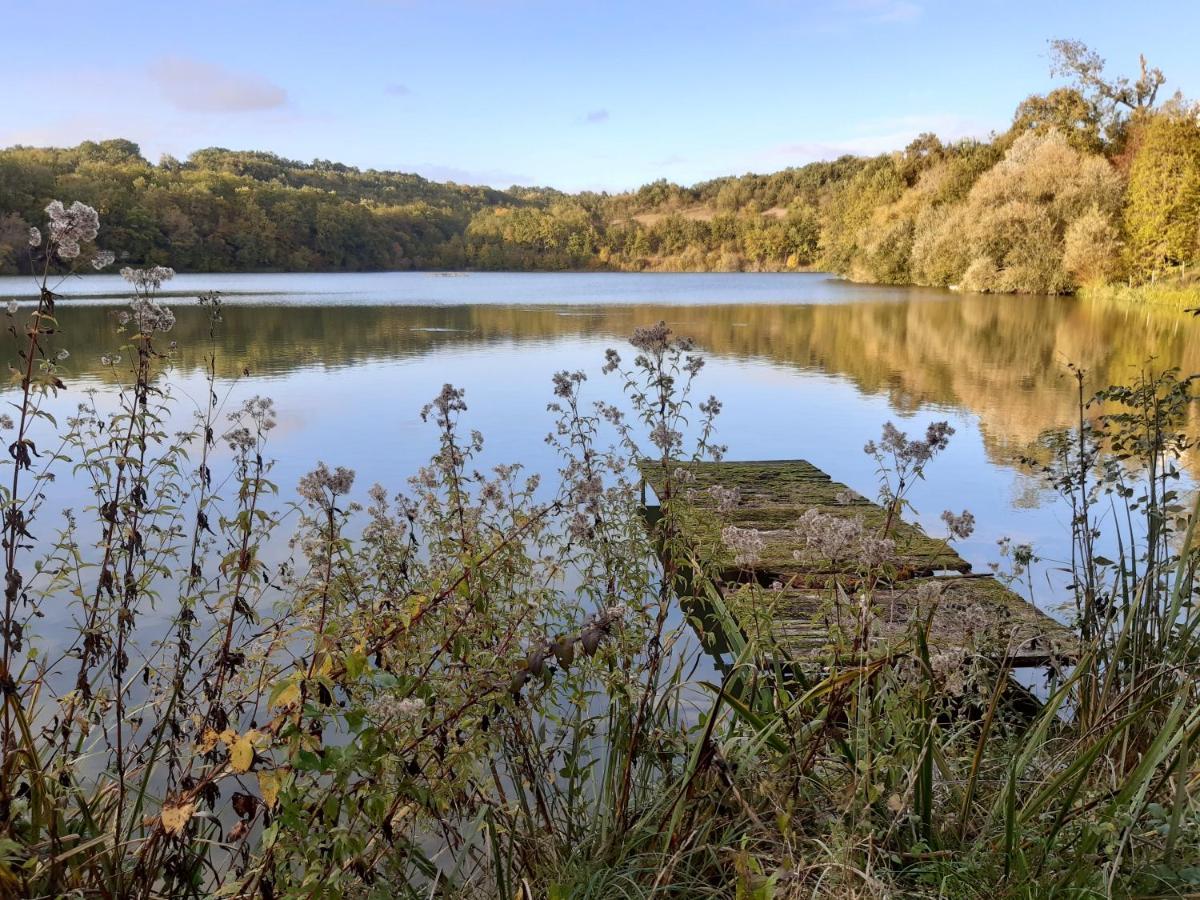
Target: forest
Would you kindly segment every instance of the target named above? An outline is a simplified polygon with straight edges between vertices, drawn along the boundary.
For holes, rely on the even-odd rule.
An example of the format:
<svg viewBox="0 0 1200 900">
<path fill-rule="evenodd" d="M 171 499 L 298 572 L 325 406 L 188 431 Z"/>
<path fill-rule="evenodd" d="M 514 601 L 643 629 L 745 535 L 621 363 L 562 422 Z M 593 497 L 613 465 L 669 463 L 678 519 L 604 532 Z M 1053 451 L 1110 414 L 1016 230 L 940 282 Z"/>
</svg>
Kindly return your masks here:
<svg viewBox="0 0 1200 900">
<path fill-rule="evenodd" d="M 903 149 L 873 157 L 846 156 L 771 173 L 720 178 L 686 187 L 661 180 L 629 192 L 569 194 L 545 187 L 488 188 L 430 181 L 417 175 L 355 168 L 324 160 L 303 163 L 264 152 L 211 148 L 152 164 L 130 140 L 89 141 L 68 149 L 17 146 L 0 151 L 0 274 L 26 271 L 28 228 L 40 218 L 45 196 L 74 196 L 98 210 L 123 262 L 198 271 L 474 269 L 481 270 L 759 271 L 824 270 L 863 282 L 944 286 L 984 292 L 1065 293 L 1096 286 L 1187 285 L 1200 255 L 1200 114 L 1179 92 L 1164 97 L 1165 75 L 1143 59 L 1134 79 L 1106 75 L 1104 60 L 1078 41 L 1051 41 L 1054 74 L 1063 85 L 1019 102 L 1009 128 L 986 139 L 943 140 L 924 133 Z"/>
</svg>

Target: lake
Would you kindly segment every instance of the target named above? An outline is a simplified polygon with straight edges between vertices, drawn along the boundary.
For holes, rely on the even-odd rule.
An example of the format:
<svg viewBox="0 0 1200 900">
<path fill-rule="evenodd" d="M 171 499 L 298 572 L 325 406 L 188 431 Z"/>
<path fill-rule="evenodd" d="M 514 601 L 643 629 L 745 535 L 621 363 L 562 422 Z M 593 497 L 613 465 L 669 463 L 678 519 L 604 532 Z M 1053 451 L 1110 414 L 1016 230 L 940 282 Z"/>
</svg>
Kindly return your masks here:
<svg viewBox="0 0 1200 900">
<path fill-rule="evenodd" d="M 288 492 L 318 459 L 357 469 L 360 498 L 374 480 L 398 490 L 434 450 L 436 437 L 418 413 L 446 381 L 466 389 L 465 425 L 485 434 L 485 462 L 522 462 L 528 470 L 553 474 L 558 460 L 543 440 L 551 427 L 551 375 L 560 369 L 585 370 L 591 397 L 615 399 L 619 385 L 600 372 L 606 347 L 622 347 L 634 327 L 664 320 L 680 335 L 693 337 L 709 358 L 699 387 L 724 401 L 719 436 L 733 458 L 805 458 L 864 494 L 875 496 L 874 464 L 861 450 L 889 419 L 908 432 L 921 432 L 932 419 L 949 419 L 957 433 L 912 496 L 921 524 L 941 535 L 940 511 L 970 509 L 980 524 L 960 550 L 978 571 L 997 559 L 999 538 L 1030 543 L 1048 560 L 1068 556 L 1069 518 L 1062 505 L 1023 470 L 1018 459 L 1035 450 L 1039 434 L 1069 425 L 1077 414 L 1068 361 L 1087 369 L 1096 386 L 1128 379 L 1146 362 L 1200 372 L 1200 325 L 1190 317 L 1167 311 L 1098 305 L 1070 298 L 963 295 L 932 289 L 861 286 L 818 274 L 381 274 L 183 275 L 168 284 L 164 296 L 178 317 L 173 379 L 187 412 L 191 398 L 202 397 L 207 324 L 193 297 L 202 291 L 221 290 L 227 310 L 217 338 L 221 395 L 230 391 L 230 408 L 256 393 L 274 398 L 280 422 L 273 435 L 274 479 Z M 116 276 L 91 276 L 64 282 L 58 314 L 68 390 L 51 405 L 58 412 L 72 410 L 86 389 L 95 389 L 102 404 L 114 386 L 99 357 L 122 343 L 113 331 L 125 284 Z M 53 489 L 50 508 L 89 504 L 89 495 L 63 475 Z M 0 299 L 35 297 L 30 279 L 0 278 Z M 1038 602 L 1052 611 L 1058 597 L 1044 590 Z"/>
</svg>

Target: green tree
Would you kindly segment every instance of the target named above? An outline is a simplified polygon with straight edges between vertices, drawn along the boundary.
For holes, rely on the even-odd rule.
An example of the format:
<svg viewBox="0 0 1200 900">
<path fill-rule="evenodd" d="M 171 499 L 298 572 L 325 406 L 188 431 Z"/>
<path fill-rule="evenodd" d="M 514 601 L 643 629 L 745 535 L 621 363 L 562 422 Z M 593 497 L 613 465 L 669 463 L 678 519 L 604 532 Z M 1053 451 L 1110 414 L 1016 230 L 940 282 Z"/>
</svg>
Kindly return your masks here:
<svg viewBox="0 0 1200 900">
<path fill-rule="evenodd" d="M 1149 278 L 1166 269 L 1200 262 L 1200 126 L 1194 117 L 1173 113 L 1160 113 L 1149 118 L 1139 135 L 1140 141 L 1130 169 L 1125 218 L 1132 266 L 1135 274 L 1143 278 Z"/>
</svg>

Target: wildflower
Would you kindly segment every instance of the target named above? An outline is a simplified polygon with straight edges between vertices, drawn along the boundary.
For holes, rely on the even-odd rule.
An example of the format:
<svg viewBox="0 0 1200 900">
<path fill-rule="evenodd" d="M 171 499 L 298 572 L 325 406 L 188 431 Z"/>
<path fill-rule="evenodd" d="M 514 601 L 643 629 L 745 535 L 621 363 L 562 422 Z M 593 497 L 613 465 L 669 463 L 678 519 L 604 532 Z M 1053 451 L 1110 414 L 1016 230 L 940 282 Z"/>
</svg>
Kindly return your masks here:
<svg viewBox="0 0 1200 900">
<path fill-rule="evenodd" d="M 722 403 L 715 396 L 711 396 L 699 405 L 699 409 L 702 414 L 710 418 L 714 418 L 721 413 Z"/>
<path fill-rule="evenodd" d="M 142 334 L 149 334 L 155 332 L 168 332 L 174 327 L 176 319 L 172 311 L 153 300 L 143 296 L 138 296 L 130 304 L 133 319 Z"/>
<path fill-rule="evenodd" d="M 586 380 L 586 375 L 581 371 L 577 371 L 573 373 L 569 373 L 565 371 L 561 371 L 553 375 L 554 395 L 564 398 L 570 398 L 579 384 Z"/>
<path fill-rule="evenodd" d="M 224 438 L 234 452 L 247 452 L 256 446 L 258 438 L 275 427 L 276 421 L 273 400 L 257 395 L 245 401 L 239 409 L 229 415 L 229 420 L 238 425 L 225 434 Z M 247 419 L 254 427 L 254 432 L 244 423 Z"/>
<path fill-rule="evenodd" d="M 391 697 L 382 697 L 377 700 L 376 709 L 382 717 L 393 719 L 414 719 L 421 715 L 426 709 L 426 704 L 423 699 L 410 697 L 399 699 Z"/>
<path fill-rule="evenodd" d="M 14 421 L 10 415 L 6 413 L 0 413 L 0 429 L 8 430 L 13 428 L 15 424 Z"/>
<path fill-rule="evenodd" d="M 682 434 L 678 431 L 671 429 L 660 421 L 651 432 L 650 439 L 660 450 L 669 455 L 677 449 L 682 444 Z"/>
<path fill-rule="evenodd" d="M 676 482 L 682 484 L 693 483 L 696 479 L 695 473 L 681 466 L 675 468 L 672 474 L 672 479 Z"/>
<path fill-rule="evenodd" d="M 115 260 L 115 254 L 111 251 L 103 250 L 105 251 L 98 251 L 93 257 L 91 261 L 92 267 L 98 271 L 103 269 L 112 264 Z"/>
<path fill-rule="evenodd" d="M 862 561 L 871 567 L 878 567 L 894 560 L 895 541 L 889 538 L 885 538 L 874 535 L 868 535 L 863 538 L 860 551 Z"/>
<path fill-rule="evenodd" d="M 256 442 L 253 435 L 247 427 L 242 426 L 231 430 L 226 433 L 224 437 L 230 449 L 237 453 L 247 452 L 254 448 Z"/>
<path fill-rule="evenodd" d="M 633 334 L 630 339 L 630 343 L 637 349 L 652 353 L 665 351 L 669 343 L 671 330 L 663 320 L 653 326 L 635 328 Z"/>
<path fill-rule="evenodd" d="M 598 475 L 594 475 L 589 478 L 581 481 L 577 488 L 577 493 L 576 502 L 582 505 L 593 505 L 598 501 L 602 494 L 603 490 L 603 485 L 601 479 Z"/>
<path fill-rule="evenodd" d="M 722 541 L 735 555 L 734 561 L 736 565 L 751 565 L 758 560 L 766 543 L 758 532 L 752 529 L 745 529 L 730 525 L 724 527 L 721 532 Z"/>
<path fill-rule="evenodd" d="M 833 561 L 848 559 L 861 551 L 864 538 L 864 526 L 862 517 L 851 517 L 822 513 L 818 508 L 811 508 L 800 517 L 795 530 L 797 538 L 804 543 L 804 547 L 812 556 Z M 800 551 L 793 551 L 797 558 L 803 555 Z"/>
<path fill-rule="evenodd" d="M 49 225 L 51 240 L 60 245 L 60 256 L 62 244 L 78 244 L 93 241 L 97 236 L 99 229 L 99 218 L 95 209 L 78 201 L 73 202 L 70 207 L 65 207 L 61 201 L 54 200 L 44 208 L 50 219 Z"/>
<path fill-rule="evenodd" d="M 621 359 L 618 353 L 615 349 L 609 348 L 605 351 L 605 364 L 602 368 L 603 373 L 608 374 L 618 369 L 621 363 Z"/>
<path fill-rule="evenodd" d="M 56 252 L 60 259 L 66 261 L 71 260 L 79 256 L 80 252 L 80 247 L 77 241 L 67 239 L 63 239 L 57 244 Z"/>
<path fill-rule="evenodd" d="M 7 304 L 6 308 L 8 315 L 15 315 L 19 308 L 19 303 L 15 300 L 10 300 Z"/>
<path fill-rule="evenodd" d="M 720 485 L 714 485 L 709 488 L 709 494 L 716 502 L 717 512 L 726 513 L 730 512 L 736 508 L 740 501 L 740 490 L 736 488 L 727 489 Z"/>
<path fill-rule="evenodd" d="M 324 505 L 332 497 L 348 494 L 352 487 L 355 475 L 354 471 L 340 466 L 331 472 L 324 462 L 320 462 L 316 468 L 301 478 L 298 487 L 298 492 L 302 498 L 318 505 Z"/>
<path fill-rule="evenodd" d="M 144 292 L 156 290 L 164 283 L 172 279 L 176 273 L 171 267 L 155 266 L 147 269 L 135 269 L 131 267 L 125 267 L 121 269 L 119 274 L 137 290 Z"/>
<path fill-rule="evenodd" d="M 36 227 L 31 227 L 29 230 L 29 246 L 32 248 L 36 248 L 40 246 L 42 241 L 42 235 L 40 229 Z"/>
<path fill-rule="evenodd" d="M 113 364 L 113 358 L 109 355 L 105 354 L 100 356 L 100 361 L 103 366 L 108 366 Z"/>
<path fill-rule="evenodd" d="M 605 420 L 611 425 L 618 426 L 623 422 L 625 417 L 623 412 L 616 406 L 599 401 L 596 405 L 597 410 Z"/>
<path fill-rule="evenodd" d="M 573 540 L 583 540 L 590 536 L 591 530 L 591 524 L 589 519 L 585 513 L 581 511 L 576 511 L 572 517 L 568 524 L 568 530 Z"/>
<path fill-rule="evenodd" d="M 973 533 L 975 525 L 974 515 L 965 509 L 959 516 L 947 509 L 941 515 L 942 520 L 946 523 L 951 538 L 966 539 Z"/>
<path fill-rule="evenodd" d="M 965 674 L 963 670 L 966 661 L 967 653 L 964 648 L 951 648 L 934 654 L 930 658 L 930 665 L 934 677 L 942 686 L 946 693 L 952 696 L 959 696 L 965 691 Z"/>
<path fill-rule="evenodd" d="M 954 433 L 954 429 L 945 421 L 931 423 L 927 428 L 924 440 L 915 439 L 909 440 L 904 432 L 899 431 L 891 421 L 884 424 L 879 445 L 874 441 L 868 441 L 864 448 L 864 452 L 873 456 L 888 454 L 892 455 L 900 466 L 922 466 L 932 458 L 934 454 L 948 446 L 949 439 Z"/>
<path fill-rule="evenodd" d="M 442 424 L 447 424 L 452 413 L 465 411 L 467 407 L 464 401 L 465 391 L 461 389 L 457 389 L 452 385 L 446 382 L 438 396 L 421 410 L 422 421 L 427 421 L 430 413 L 436 410 L 437 414 L 437 421 Z"/>
</svg>

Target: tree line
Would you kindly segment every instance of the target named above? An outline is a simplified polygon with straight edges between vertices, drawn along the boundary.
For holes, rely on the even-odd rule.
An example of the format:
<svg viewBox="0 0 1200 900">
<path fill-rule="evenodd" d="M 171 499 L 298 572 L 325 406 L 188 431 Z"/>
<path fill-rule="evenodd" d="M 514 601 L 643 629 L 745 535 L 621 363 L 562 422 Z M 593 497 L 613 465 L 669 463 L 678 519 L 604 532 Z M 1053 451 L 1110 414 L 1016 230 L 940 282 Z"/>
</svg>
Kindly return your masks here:
<svg viewBox="0 0 1200 900">
<path fill-rule="evenodd" d="M 1062 293 L 1093 283 L 1149 281 L 1186 273 L 1200 261 L 1200 115 L 1179 94 L 1160 99 L 1164 76 L 1143 59 L 1137 78 L 1108 77 L 1103 60 L 1078 41 L 1051 41 L 1055 72 L 1070 83 L 1019 103 L 1010 128 L 985 140 L 944 141 L 924 133 L 902 150 L 873 157 L 847 156 L 768 174 L 720 178 L 687 187 L 661 180 L 625 193 L 565 193 L 545 187 L 499 189 L 434 182 L 413 174 L 359 169 L 321 159 L 306 164 L 264 152 L 212 148 L 151 164 L 130 140 L 88 141 L 70 149 L 15 147 L 0 151 L 0 273 L 25 272 L 28 228 L 40 219 L 47 198 L 66 196 L 98 208 L 124 261 L 147 265 L 168 263 L 187 271 L 476 269 L 487 270 L 585 269 L 723 271 L 778 271 L 819 268 L 862 281 L 956 286 L 979 291 Z"/>
</svg>

